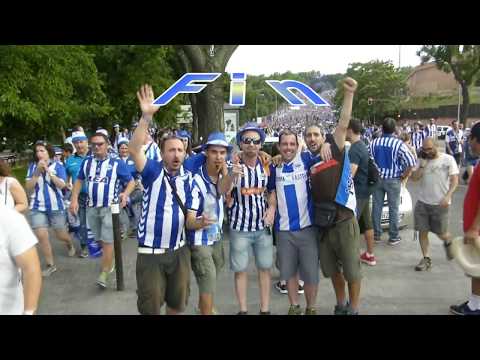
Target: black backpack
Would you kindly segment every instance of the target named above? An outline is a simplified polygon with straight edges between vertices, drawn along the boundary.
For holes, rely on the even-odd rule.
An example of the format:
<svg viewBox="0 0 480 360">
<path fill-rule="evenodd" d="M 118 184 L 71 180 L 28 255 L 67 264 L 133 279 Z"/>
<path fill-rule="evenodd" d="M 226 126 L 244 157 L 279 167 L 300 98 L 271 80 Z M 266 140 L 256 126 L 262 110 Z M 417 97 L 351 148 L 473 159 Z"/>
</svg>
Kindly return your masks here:
<svg viewBox="0 0 480 360">
<path fill-rule="evenodd" d="M 371 156 L 369 156 L 368 165 L 368 178 L 367 182 L 369 187 L 375 186 L 380 178 L 380 172 L 374 160 Z"/>
</svg>

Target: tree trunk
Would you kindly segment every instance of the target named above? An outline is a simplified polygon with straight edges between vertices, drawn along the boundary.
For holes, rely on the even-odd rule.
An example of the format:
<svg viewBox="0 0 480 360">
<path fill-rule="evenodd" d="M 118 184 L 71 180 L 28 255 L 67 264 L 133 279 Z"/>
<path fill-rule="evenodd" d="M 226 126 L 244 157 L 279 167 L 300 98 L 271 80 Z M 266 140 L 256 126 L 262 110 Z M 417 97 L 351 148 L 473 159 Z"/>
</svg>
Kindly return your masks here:
<svg viewBox="0 0 480 360">
<path fill-rule="evenodd" d="M 209 83 L 203 91 L 195 95 L 195 100 L 192 104 L 192 112 L 196 113 L 198 122 L 198 138 L 203 137 L 204 142 L 212 131 L 224 131 L 223 102 L 224 97 L 222 84 L 219 78 L 215 82 Z M 228 61 L 238 45 L 218 45 L 214 46 L 215 52 L 212 57 L 210 53 L 210 45 L 182 45 L 181 47 L 190 65 L 187 71 L 205 73 L 210 72 L 223 73 Z"/>
<path fill-rule="evenodd" d="M 469 93 L 468 84 L 467 86 L 464 81 L 461 84 L 463 102 L 460 114 L 460 121 L 464 126 L 465 129 L 467 126 L 467 117 L 468 119 L 470 101 L 469 97 Z"/>
</svg>

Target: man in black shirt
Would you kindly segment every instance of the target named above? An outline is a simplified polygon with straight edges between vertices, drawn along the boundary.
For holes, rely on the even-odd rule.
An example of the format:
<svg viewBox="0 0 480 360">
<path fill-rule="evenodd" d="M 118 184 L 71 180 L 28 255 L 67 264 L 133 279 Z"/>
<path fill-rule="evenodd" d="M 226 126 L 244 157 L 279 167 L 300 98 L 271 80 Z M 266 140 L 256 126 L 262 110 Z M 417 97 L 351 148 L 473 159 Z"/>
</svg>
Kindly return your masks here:
<svg viewBox="0 0 480 360">
<path fill-rule="evenodd" d="M 372 266 L 376 265 L 376 260 L 373 252 L 374 236 L 370 203 L 369 201 L 371 193 L 368 183 L 368 163 L 370 155 L 367 147 L 361 139 L 362 125 L 358 119 L 351 119 L 347 131 L 347 140 L 351 142 L 351 146 L 349 150 L 349 156 L 351 171 L 354 181 L 355 191 L 357 203 L 357 217 L 360 229 L 360 233 L 363 233 L 367 244 L 367 251 L 361 254 L 360 259 L 362 262 Z"/>
</svg>

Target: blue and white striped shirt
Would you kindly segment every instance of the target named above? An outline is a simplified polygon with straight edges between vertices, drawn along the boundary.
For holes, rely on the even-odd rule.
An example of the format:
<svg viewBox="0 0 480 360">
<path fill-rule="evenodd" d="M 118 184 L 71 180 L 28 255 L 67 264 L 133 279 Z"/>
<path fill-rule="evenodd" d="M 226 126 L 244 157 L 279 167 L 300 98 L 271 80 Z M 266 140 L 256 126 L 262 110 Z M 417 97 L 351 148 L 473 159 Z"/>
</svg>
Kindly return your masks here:
<svg viewBox="0 0 480 360">
<path fill-rule="evenodd" d="M 88 195 L 89 199 L 88 204 L 89 207 L 108 207 L 113 203 L 118 201 L 118 197 L 120 181 L 126 183 L 132 180 L 132 177 L 123 161 L 118 158 L 114 158 L 108 157 L 102 160 L 97 159 L 93 156 L 89 156 L 82 161 L 77 179 L 83 181 L 87 182 Z"/>
<path fill-rule="evenodd" d="M 264 224 L 263 217 L 266 211 L 267 204 L 265 196 L 269 173 L 269 167 L 264 167 L 258 158 L 256 165 L 253 169 L 240 162 L 243 166 L 243 170 L 244 176 L 237 180 L 232 191 L 233 205 L 230 211 L 230 228 L 239 231 L 259 231 L 264 229 Z"/>
<path fill-rule="evenodd" d="M 275 220 L 275 229 L 282 231 L 298 231 L 312 225 L 313 215 L 313 202 L 311 192 L 309 177 L 310 154 L 304 153 L 299 153 L 291 162 L 280 167 L 270 166 L 270 174 L 267 187 L 269 191 L 275 190 L 277 199 L 277 208 Z"/>
<path fill-rule="evenodd" d="M 63 195 L 61 190 L 57 188 L 51 179 L 50 175 L 46 173 L 42 173 L 39 177 L 37 182 L 35 185 L 34 190 L 31 196 L 30 209 L 46 212 L 64 210 L 65 208 L 63 200 Z M 53 172 L 56 176 L 66 182 L 66 171 L 64 166 L 58 162 L 50 162 L 48 166 L 49 170 Z M 31 163 L 27 172 L 26 180 L 30 180 L 37 167 L 37 163 Z"/>
<path fill-rule="evenodd" d="M 222 196 L 217 197 L 217 189 L 216 184 L 212 182 L 209 176 L 205 165 L 200 168 L 199 172 L 194 175 L 191 190 L 192 195 L 190 201 L 187 205 L 187 208 L 197 212 L 197 217 L 203 214 L 205 199 L 208 193 L 217 198 L 217 207 L 216 212 L 218 220 L 218 224 L 222 227 L 224 214 L 224 197 Z M 201 245 L 211 245 L 216 241 L 208 241 L 207 233 L 207 229 L 206 228 L 195 231 L 193 230 L 187 230 L 187 238 L 190 245 L 200 246 Z"/>
<path fill-rule="evenodd" d="M 420 130 L 416 132 L 414 132 L 411 134 L 412 144 L 417 152 L 422 148 L 424 139 L 427 137 L 425 132 L 424 132 Z"/>
<path fill-rule="evenodd" d="M 462 140 L 463 136 L 463 131 L 459 129 L 456 133 L 453 129 L 449 129 L 446 134 L 445 141 L 445 142 L 449 144 L 450 147 L 453 152 L 453 154 L 461 153 L 462 151 L 462 146 L 460 142 Z"/>
<path fill-rule="evenodd" d="M 414 157 L 406 145 L 400 139 L 396 138 L 391 134 L 385 134 L 381 137 L 373 140 L 370 146 L 370 151 L 380 171 L 381 177 L 384 179 L 398 179 L 404 172 L 406 168 L 415 166 L 415 161 Z"/>
<path fill-rule="evenodd" d="M 138 226 L 137 235 L 139 246 L 146 247 L 168 249 L 173 249 L 184 245 L 185 241 L 185 235 L 184 230 L 185 218 L 182 210 L 174 196 L 172 190 L 164 165 L 163 161 L 159 162 L 151 159 L 147 159 L 144 169 L 141 174 L 144 188 L 141 217 Z M 178 195 L 183 204 L 191 202 L 191 193 L 192 177 L 190 172 L 185 170 L 182 165 L 178 175 L 170 178 L 177 190 Z"/>
<path fill-rule="evenodd" d="M 158 145 L 153 141 L 146 145 L 145 150 L 145 154 L 147 159 L 151 159 L 157 161 L 162 161 L 160 149 Z"/>
<path fill-rule="evenodd" d="M 437 126 L 434 124 L 428 124 L 426 128 L 426 135 L 429 137 L 436 138 L 437 136 Z"/>
</svg>

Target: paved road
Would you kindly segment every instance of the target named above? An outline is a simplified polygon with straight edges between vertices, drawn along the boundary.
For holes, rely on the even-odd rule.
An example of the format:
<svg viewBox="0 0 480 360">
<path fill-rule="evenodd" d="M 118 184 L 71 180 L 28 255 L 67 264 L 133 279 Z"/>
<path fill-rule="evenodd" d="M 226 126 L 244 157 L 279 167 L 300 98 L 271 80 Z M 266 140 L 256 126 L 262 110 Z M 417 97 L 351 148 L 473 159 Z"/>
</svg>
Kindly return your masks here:
<svg viewBox="0 0 480 360">
<path fill-rule="evenodd" d="M 396 247 L 391 247 L 384 242 L 375 248 L 379 263 L 374 267 L 363 266 L 364 280 L 362 284 L 362 299 L 361 310 L 362 314 L 447 314 L 449 305 L 463 300 L 469 292 L 469 283 L 456 263 L 446 261 L 440 240 L 431 235 L 433 267 L 430 272 L 415 272 L 413 268 L 421 258 L 419 244 L 413 241 L 413 232 L 409 229 L 401 231 L 402 243 Z M 135 279 L 136 243 L 135 239 L 127 239 L 123 241 L 124 263 L 125 291 L 119 292 L 115 290 L 115 275 L 110 281 L 110 288 L 104 291 L 98 289 L 94 283 L 99 271 L 99 259 L 66 258 L 66 249 L 57 241 L 53 239 L 53 245 L 56 256 L 58 271 L 51 277 L 44 280 L 38 314 L 137 314 L 136 305 L 136 283 Z M 217 308 L 222 314 L 234 314 L 237 310 L 233 284 L 233 274 L 227 267 L 221 274 L 218 281 Z M 330 281 L 322 278 L 320 283 L 317 309 L 320 314 L 331 314 L 334 303 L 334 296 Z M 249 273 L 248 299 L 250 313 L 256 313 L 259 309 L 259 292 L 252 258 Z M 451 228 L 453 233 L 461 234 L 461 221 L 460 216 L 465 187 L 460 187 L 453 199 Z M 272 312 L 277 315 L 286 313 L 288 306 L 287 297 L 278 293 L 272 286 Z M 191 296 L 186 314 L 194 314 L 198 293 L 196 284 L 192 274 Z M 408 185 L 415 202 L 417 188 L 413 185 Z M 274 279 L 278 280 L 278 271 L 274 269 Z M 226 252 L 228 255 L 228 238 L 226 244 Z"/>
<path fill-rule="evenodd" d="M 431 240 L 433 268 L 428 272 L 417 272 L 412 269 L 421 258 L 419 243 L 413 241 L 413 233 L 411 227 L 401 231 L 403 241 L 396 248 L 381 242 L 375 249 L 378 264 L 374 267 L 363 266 L 361 314 L 448 314 L 449 305 L 463 301 L 469 293 L 469 282 L 455 262 L 448 262 L 445 258 L 441 242 L 434 234 L 430 236 Z M 98 259 L 67 258 L 65 248 L 57 241 L 53 240 L 53 246 L 56 256 L 58 272 L 44 280 L 38 314 L 137 314 L 136 305 L 136 284 L 135 277 L 136 243 L 135 239 L 127 239 L 123 241 L 124 263 L 125 291 L 116 292 L 114 274 L 110 281 L 110 288 L 103 291 L 96 288 L 95 281 L 100 268 Z M 238 310 L 234 294 L 233 274 L 227 267 L 219 276 L 216 300 L 216 306 L 221 314 L 235 314 Z M 466 187 L 461 184 L 454 196 L 451 210 L 450 231 L 457 236 L 462 233 L 462 225 L 461 214 Z M 335 300 L 330 280 L 322 278 L 320 283 L 317 305 L 318 314 L 331 314 Z M 259 292 L 256 274 L 252 257 L 250 262 L 248 295 L 249 311 L 253 314 L 259 312 Z M 271 309 L 273 314 L 285 314 L 288 309 L 288 301 L 286 295 L 280 295 L 272 285 Z M 198 290 L 192 273 L 191 295 L 186 314 L 194 314 L 198 295 Z M 415 184 L 408 184 L 414 203 L 417 197 L 418 189 Z M 274 281 L 278 280 L 278 270 L 274 269 L 273 274 Z M 228 255 L 228 237 L 225 244 Z M 383 238 L 387 241 L 387 233 Z"/>
</svg>

